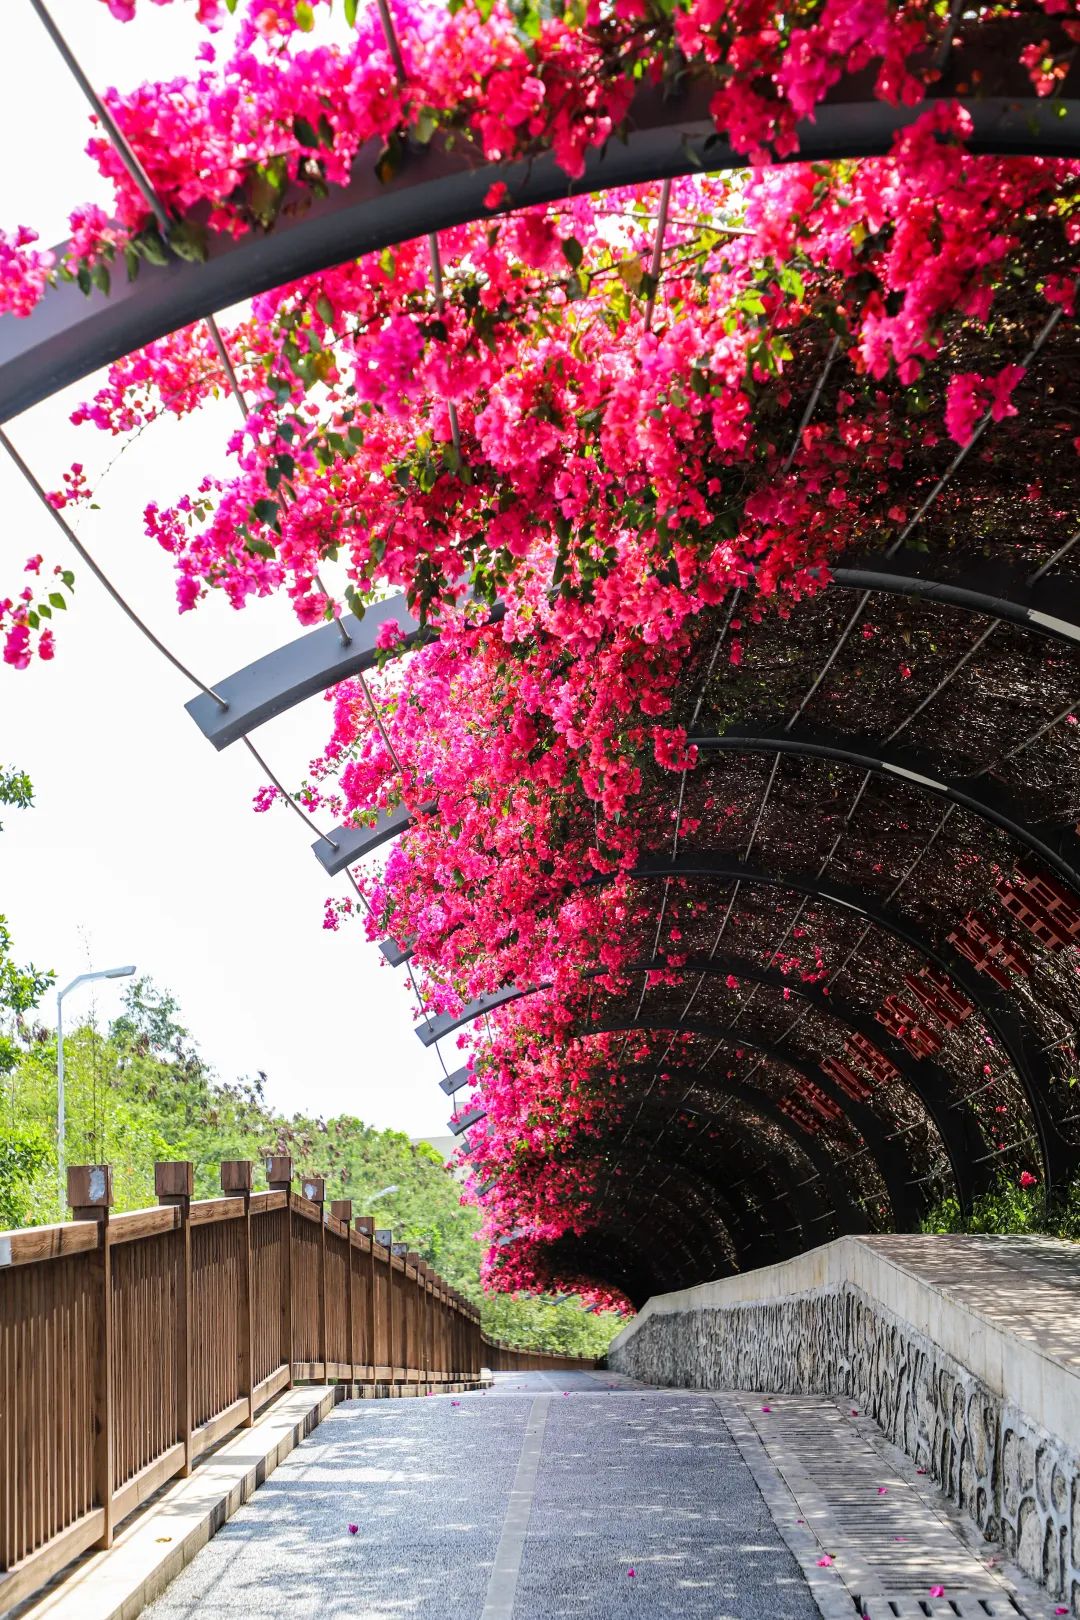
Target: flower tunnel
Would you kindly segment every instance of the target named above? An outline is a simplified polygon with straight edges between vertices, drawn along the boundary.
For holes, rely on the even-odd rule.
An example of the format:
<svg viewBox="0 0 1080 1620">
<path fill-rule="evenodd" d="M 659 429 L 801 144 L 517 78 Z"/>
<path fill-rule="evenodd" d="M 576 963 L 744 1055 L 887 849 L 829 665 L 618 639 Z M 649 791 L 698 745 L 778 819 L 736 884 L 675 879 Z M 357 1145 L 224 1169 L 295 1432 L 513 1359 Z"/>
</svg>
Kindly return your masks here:
<svg viewBox="0 0 1080 1620">
<path fill-rule="evenodd" d="M 290 790 L 270 774 L 256 806 L 289 805 L 317 835 L 329 928 L 364 931 L 415 989 L 421 1038 L 463 1047 L 468 1083 L 447 1076 L 471 1192 L 482 1208 L 491 1285 L 630 1300 L 781 1258 L 844 1232 L 911 1229 L 944 1197 L 966 1209 L 1002 1175 L 1065 1199 L 1080 1165 L 1080 397 L 1075 302 L 1080 262 L 1079 18 L 1062 0 L 1012 8 L 830 0 L 794 18 L 761 1 L 346 8 L 343 36 L 329 7 L 204 4 L 208 41 L 192 76 L 100 99 L 91 147 L 115 193 L 113 213 L 76 208 L 70 245 L 47 256 L 27 229 L 1 238 L 0 401 L 4 438 L 71 543 L 93 490 L 80 467 L 36 476 L 17 455 L 17 413 L 104 366 L 76 419 L 109 435 L 134 436 L 231 393 L 243 411 L 227 444 L 229 470 L 190 478 L 147 507 L 143 537 L 170 555 L 181 611 L 219 589 L 234 603 L 283 592 L 304 628 L 295 641 L 201 689 L 187 707 L 215 748 L 232 746 L 307 696 L 327 694 L 331 727 L 305 781 Z M 7 662 L 52 656 L 55 591 L 0 600 Z"/>
</svg>

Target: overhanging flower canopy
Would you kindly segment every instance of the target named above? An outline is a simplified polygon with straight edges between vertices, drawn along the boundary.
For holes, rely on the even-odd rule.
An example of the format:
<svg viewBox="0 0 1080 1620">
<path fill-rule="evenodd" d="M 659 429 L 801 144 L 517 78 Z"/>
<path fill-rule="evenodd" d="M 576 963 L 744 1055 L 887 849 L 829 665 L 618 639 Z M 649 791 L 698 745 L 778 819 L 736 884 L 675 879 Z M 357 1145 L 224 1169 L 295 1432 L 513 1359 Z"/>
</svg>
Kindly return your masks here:
<svg viewBox="0 0 1080 1620">
<path fill-rule="evenodd" d="M 975 46 L 1003 58 L 1067 119 L 1076 8 L 931 7 L 830 1 L 796 16 L 755 4 L 412 7 L 339 16 L 306 4 L 228 10 L 203 2 L 204 65 L 195 76 L 108 97 L 109 110 L 142 165 L 158 215 L 103 134 L 91 146 L 116 192 L 113 214 L 77 209 L 67 255 L 42 255 L 24 230 L 7 235 L 2 268 L 8 321 L 48 306 L 50 273 L 99 295 L 170 255 L 213 262 L 216 240 L 283 228 L 282 209 L 345 185 L 370 140 L 387 187 L 436 142 L 496 165 L 551 154 L 569 181 L 565 197 L 523 210 L 495 171 L 478 217 L 262 291 L 225 340 L 231 379 L 205 326 L 184 327 L 117 361 L 75 418 L 115 435 L 193 411 L 236 381 L 248 412 L 229 444 L 231 471 L 166 491 L 146 510 L 145 535 L 172 555 L 182 611 L 219 588 L 235 603 L 283 590 L 308 626 L 400 587 L 433 635 L 406 653 L 392 626 L 381 635 L 382 673 L 332 690 L 332 733 L 297 800 L 347 825 L 402 806 L 412 821 L 379 869 L 353 873 L 370 932 L 410 954 L 427 1019 L 485 1010 L 466 1036 L 477 1090 L 459 1110 L 493 1241 L 488 1272 L 499 1286 L 612 1285 L 639 1297 L 673 1274 L 692 1280 L 846 1230 L 912 1224 L 935 1192 L 970 1197 L 1000 1165 L 1065 1190 L 1076 1173 L 1077 884 L 1079 613 L 1071 614 L 1070 542 L 1080 529 L 1075 301 L 1080 245 L 1077 160 L 972 149 L 978 107 L 936 95 L 951 56 Z M 716 130 L 757 166 L 569 194 L 590 153 L 621 139 L 642 83 L 683 91 L 705 87 Z M 912 109 L 883 156 L 796 162 L 799 124 L 860 73 L 871 96 Z M 31 588 L 0 606 L 9 664 L 52 655 L 51 601 Z M 79 467 L 57 478 L 53 504 L 70 519 L 94 493 Z M 339 927 L 356 902 L 331 899 L 325 921 Z M 322 581 L 329 563 L 348 581 L 336 602 Z"/>
</svg>

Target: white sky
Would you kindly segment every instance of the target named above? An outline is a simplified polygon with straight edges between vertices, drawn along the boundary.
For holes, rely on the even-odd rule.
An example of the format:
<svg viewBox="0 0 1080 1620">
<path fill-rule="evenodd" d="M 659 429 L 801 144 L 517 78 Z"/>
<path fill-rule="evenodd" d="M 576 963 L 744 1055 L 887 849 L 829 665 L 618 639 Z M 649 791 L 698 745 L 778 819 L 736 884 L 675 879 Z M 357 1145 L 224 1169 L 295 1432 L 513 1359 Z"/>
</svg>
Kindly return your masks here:
<svg viewBox="0 0 1080 1620">
<path fill-rule="evenodd" d="M 258 816 L 250 808 L 261 774 L 242 744 L 216 754 L 183 710 L 192 691 L 125 619 L 72 555 L 61 534 L 0 451 L 0 593 L 21 588 L 23 562 L 36 552 L 77 571 L 75 605 L 57 620 L 57 657 L 20 674 L 0 664 L 0 761 L 29 771 L 37 794 L 33 811 L 8 813 L 0 840 L 0 907 L 14 930 L 18 957 L 55 970 L 61 983 L 92 967 L 130 962 L 174 992 L 206 1058 L 224 1078 L 266 1070 L 271 1103 L 287 1111 L 355 1112 L 367 1121 L 418 1135 L 444 1134 L 450 1104 L 436 1085 L 443 1069 L 412 1032 L 412 994 L 402 974 L 387 968 L 356 925 L 333 935 L 320 927 L 323 897 L 345 889 L 345 879 L 326 879 L 310 850 L 311 834 L 286 807 Z M 216 464 L 236 406 L 222 403 L 181 424 L 168 418 L 125 450 L 100 487 L 101 510 L 77 518 L 81 539 L 140 614 L 189 666 L 211 683 L 301 631 L 285 602 L 265 602 L 237 613 L 219 596 L 182 618 L 176 613 L 170 560 L 142 535 L 141 511 L 148 500 L 171 501 Z M 89 132 L 85 104 L 25 0 L 8 0 L 6 50 L 0 57 L 0 144 L 8 156 L 0 186 L 0 226 L 33 225 L 47 244 L 64 239 L 67 208 L 101 193 L 101 183 L 82 151 Z M 169 76 L 191 63 L 198 38 L 189 4 L 143 5 L 134 24 L 116 24 L 97 0 L 53 0 L 52 10 L 93 84 L 129 87 L 145 76 Z M 47 488 L 77 459 L 93 475 L 104 470 L 120 446 L 93 427 L 72 428 L 68 414 L 99 385 L 91 377 L 10 423 L 9 434 Z M 260 729 L 252 739 L 286 784 L 296 783 L 328 733 L 328 709 L 318 697 Z M 100 1019 L 117 1011 L 121 990 L 106 982 L 66 1002 L 66 1018 L 88 1007 L 94 989 Z M 450 1068 L 458 1064 L 452 1037 L 443 1043 Z"/>
</svg>

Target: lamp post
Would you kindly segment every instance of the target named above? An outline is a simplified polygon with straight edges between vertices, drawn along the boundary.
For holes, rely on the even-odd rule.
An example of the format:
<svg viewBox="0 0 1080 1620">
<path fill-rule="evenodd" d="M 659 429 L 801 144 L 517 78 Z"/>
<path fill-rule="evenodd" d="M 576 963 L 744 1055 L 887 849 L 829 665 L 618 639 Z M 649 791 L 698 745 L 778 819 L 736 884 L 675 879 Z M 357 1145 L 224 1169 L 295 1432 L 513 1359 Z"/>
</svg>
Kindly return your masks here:
<svg viewBox="0 0 1080 1620">
<path fill-rule="evenodd" d="M 60 1219 L 63 1219 L 66 1195 L 65 1130 L 65 1085 L 64 1044 L 62 1018 L 62 1005 L 64 997 L 81 984 L 96 980 L 117 978 L 134 974 L 134 964 L 79 975 L 57 994 L 57 1151 Z"/>
</svg>

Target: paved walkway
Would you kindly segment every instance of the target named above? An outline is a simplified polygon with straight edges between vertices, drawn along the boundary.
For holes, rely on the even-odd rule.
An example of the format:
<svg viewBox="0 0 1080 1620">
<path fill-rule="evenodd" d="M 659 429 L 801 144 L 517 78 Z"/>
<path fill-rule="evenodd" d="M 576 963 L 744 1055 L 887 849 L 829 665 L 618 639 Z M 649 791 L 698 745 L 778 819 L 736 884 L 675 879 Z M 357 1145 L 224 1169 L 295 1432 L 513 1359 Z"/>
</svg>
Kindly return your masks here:
<svg viewBox="0 0 1080 1620">
<path fill-rule="evenodd" d="M 493 1392 L 398 1401 L 342 1403 L 190 1564 L 146 1615 L 154 1620 L 507 1620 L 651 1616 L 747 1620 L 817 1620 L 816 1604 L 712 1398 L 641 1389 L 612 1375 L 501 1375 Z"/>
<path fill-rule="evenodd" d="M 1021 1593 L 970 1538 L 943 1498 L 883 1441 L 876 1427 L 826 1398 L 738 1396 L 645 1388 L 615 1374 L 500 1375 L 492 1392 L 399 1401 L 342 1403 L 290 1456 L 146 1613 L 148 1620 L 549 1620 L 685 1617 L 690 1620 L 891 1620 L 895 1617 L 1042 1616 L 1053 1612 L 1043 1594 Z M 945 1585 L 943 1601 L 929 1600 L 929 1588 Z"/>
</svg>

